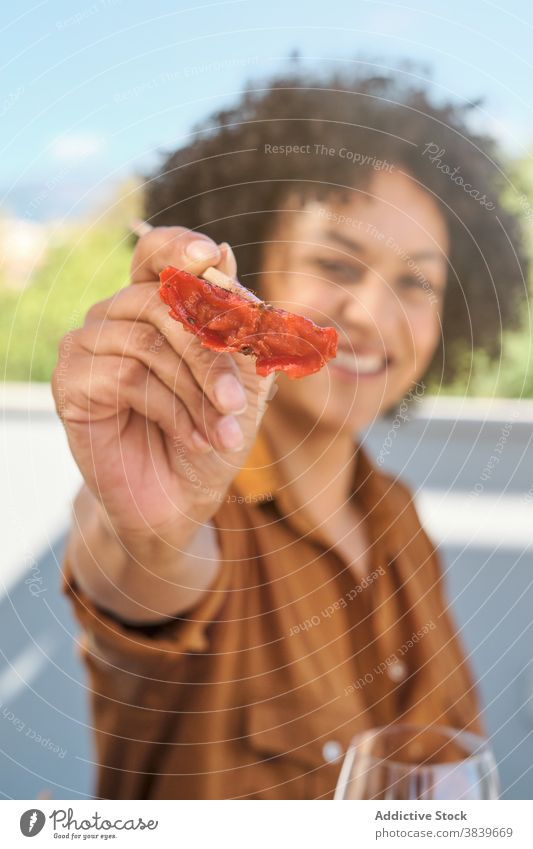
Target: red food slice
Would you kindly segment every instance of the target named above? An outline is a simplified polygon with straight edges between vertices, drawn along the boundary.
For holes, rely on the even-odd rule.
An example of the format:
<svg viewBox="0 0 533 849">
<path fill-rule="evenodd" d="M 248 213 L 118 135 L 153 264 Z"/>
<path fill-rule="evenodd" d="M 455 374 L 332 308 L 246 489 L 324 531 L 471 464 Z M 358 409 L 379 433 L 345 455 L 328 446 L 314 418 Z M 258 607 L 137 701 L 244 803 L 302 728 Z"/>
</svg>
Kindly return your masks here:
<svg viewBox="0 0 533 849">
<path fill-rule="evenodd" d="M 187 272 L 168 266 L 160 274 L 160 297 L 170 308 L 170 315 L 182 323 L 185 329 L 197 336 L 203 345 L 215 351 L 238 352 L 256 356 L 256 373 L 264 377 L 273 371 L 283 371 L 291 378 L 300 378 L 319 371 L 327 361 L 335 357 L 338 338 L 334 327 L 320 327 L 307 318 L 271 306 L 260 301 L 256 302 L 210 283 Z"/>
</svg>

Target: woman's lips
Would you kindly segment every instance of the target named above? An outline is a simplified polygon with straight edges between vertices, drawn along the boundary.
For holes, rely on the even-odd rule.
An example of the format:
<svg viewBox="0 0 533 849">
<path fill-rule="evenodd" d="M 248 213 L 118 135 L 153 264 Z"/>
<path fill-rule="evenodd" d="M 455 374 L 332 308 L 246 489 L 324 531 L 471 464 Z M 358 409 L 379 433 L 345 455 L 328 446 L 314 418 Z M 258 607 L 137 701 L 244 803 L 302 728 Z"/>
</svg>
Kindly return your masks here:
<svg viewBox="0 0 533 849">
<path fill-rule="evenodd" d="M 342 373 L 353 378 L 363 379 L 376 377 L 382 375 L 386 370 L 390 362 L 389 358 L 380 353 L 358 352 L 350 349 L 340 348 L 339 347 L 336 358 L 329 363 L 329 367 L 339 373 Z"/>
</svg>

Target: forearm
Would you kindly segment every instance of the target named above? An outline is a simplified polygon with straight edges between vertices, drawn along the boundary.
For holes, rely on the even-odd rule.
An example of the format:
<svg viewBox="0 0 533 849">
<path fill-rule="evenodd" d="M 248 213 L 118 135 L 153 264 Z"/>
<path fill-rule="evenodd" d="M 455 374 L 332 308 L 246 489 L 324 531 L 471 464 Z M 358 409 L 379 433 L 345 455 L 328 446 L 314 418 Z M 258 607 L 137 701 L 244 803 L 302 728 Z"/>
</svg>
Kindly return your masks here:
<svg viewBox="0 0 533 849">
<path fill-rule="evenodd" d="M 94 603 L 126 622 L 137 624 L 157 623 L 192 608 L 214 581 L 220 567 L 215 530 L 211 524 L 180 527 L 171 543 L 158 537 L 155 533 L 127 539 L 121 539 L 107 518 L 101 504 L 84 485 L 74 502 L 72 530 L 67 545 L 67 552 L 73 576 L 80 588 Z"/>
</svg>

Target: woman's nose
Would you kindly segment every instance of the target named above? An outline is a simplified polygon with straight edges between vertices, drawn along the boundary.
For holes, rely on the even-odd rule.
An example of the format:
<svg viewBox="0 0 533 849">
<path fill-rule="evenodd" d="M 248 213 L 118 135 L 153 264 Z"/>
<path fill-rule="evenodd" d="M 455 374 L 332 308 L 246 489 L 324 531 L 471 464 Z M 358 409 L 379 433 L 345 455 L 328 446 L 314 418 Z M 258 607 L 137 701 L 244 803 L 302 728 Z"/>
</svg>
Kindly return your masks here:
<svg viewBox="0 0 533 849">
<path fill-rule="evenodd" d="M 347 324 L 381 330 L 394 330 L 401 318 L 402 310 L 396 294 L 383 277 L 376 273 L 369 270 L 368 274 L 355 286 L 346 291 L 342 308 L 342 320 Z"/>
</svg>

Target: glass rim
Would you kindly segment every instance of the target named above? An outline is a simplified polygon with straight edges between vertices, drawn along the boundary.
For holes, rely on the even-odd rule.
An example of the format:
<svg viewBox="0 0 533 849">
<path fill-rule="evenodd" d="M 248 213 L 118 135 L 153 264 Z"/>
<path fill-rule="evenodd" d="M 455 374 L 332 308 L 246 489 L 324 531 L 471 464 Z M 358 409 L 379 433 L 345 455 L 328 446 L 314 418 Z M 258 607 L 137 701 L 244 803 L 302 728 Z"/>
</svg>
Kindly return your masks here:
<svg viewBox="0 0 533 849">
<path fill-rule="evenodd" d="M 432 770 L 456 767 L 467 762 L 474 762 L 488 756 L 495 766 L 494 756 L 490 747 L 488 738 L 476 733 L 441 724 L 431 725 L 421 725 L 414 723 L 394 723 L 367 729 L 356 734 L 350 741 L 346 754 L 357 751 L 356 741 L 366 736 L 374 739 L 381 734 L 392 733 L 397 730 L 415 730 L 423 733 L 430 732 L 441 734 L 448 739 L 456 739 L 467 740 L 472 747 L 476 744 L 476 751 L 460 759 L 434 764 L 409 762 L 386 757 L 379 757 L 373 754 L 363 754 L 362 757 L 373 763 L 386 763 L 393 767 L 398 767 L 404 769 L 416 769 L 418 773 L 423 770 Z"/>
</svg>

